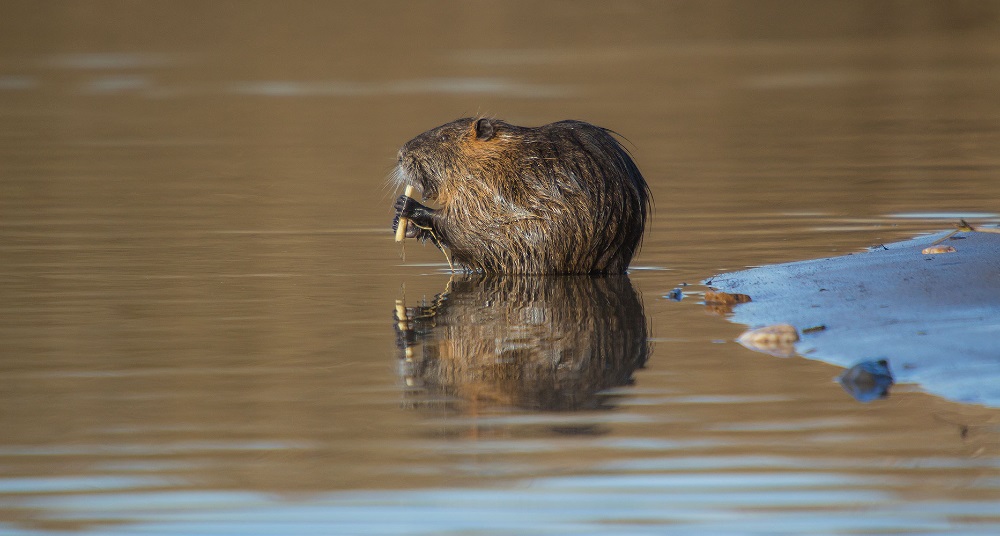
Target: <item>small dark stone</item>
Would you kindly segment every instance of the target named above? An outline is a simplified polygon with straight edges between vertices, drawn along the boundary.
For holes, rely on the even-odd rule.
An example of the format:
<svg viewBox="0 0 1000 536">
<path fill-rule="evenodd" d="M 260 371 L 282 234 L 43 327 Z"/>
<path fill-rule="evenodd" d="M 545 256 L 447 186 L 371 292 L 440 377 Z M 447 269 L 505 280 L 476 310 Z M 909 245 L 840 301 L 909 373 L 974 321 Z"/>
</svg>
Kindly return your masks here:
<svg viewBox="0 0 1000 536">
<path fill-rule="evenodd" d="M 889 388 L 893 385 L 894 381 L 886 359 L 861 361 L 840 375 L 837 379 L 843 388 L 857 400 L 861 402 L 869 402 L 887 397 L 889 393 Z"/>
</svg>

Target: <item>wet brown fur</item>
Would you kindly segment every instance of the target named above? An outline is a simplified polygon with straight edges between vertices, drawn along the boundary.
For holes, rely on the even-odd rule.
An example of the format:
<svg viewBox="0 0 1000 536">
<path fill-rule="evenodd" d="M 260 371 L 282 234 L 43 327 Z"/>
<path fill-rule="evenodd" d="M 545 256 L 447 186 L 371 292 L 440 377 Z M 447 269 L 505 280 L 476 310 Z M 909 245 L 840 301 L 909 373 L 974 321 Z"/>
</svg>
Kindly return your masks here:
<svg viewBox="0 0 1000 536">
<path fill-rule="evenodd" d="M 624 273 L 640 244 L 650 201 L 647 184 L 627 151 L 608 130 L 580 121 L 563 121 L 533 128 L 521 127 L 490 118 L 462 118 L 428 131 L 407 142 L 399 152 L 397 175 L 401 183 L 420 187 L 425 199 L 431 199 L 441 206 L 410 222 L 424 230 L 408 229 L 408 235 L 435 239 L 450 249 L 454 259 L 469 270 L 491 273 Z"/>
</svg>

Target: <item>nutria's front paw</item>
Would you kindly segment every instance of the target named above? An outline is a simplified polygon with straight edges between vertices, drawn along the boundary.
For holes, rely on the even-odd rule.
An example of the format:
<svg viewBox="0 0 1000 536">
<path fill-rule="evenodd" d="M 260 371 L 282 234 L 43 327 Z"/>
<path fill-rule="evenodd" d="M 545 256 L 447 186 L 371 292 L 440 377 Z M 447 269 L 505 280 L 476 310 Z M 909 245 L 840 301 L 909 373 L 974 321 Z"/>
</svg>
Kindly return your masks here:
<svg viewBox="0 0 1000 536">
<path fill-rule="evenodd" d="M 418 207 L 424 208 L 421 204 L 409 196 L 404 195 L 400 195 L 396 201 L 393 208 L 400 217 L 411 218 L 415 209 Z"/>
<path fill-rule="evenodd" d="M 405 236 L 408 238 L 416 238 L 426 240 L 430 235 L 429 230 L 433 222 L 433 210 L 421 204 L 415 200 L 405 195 L 401 195 L 394 204 L 394 208 L 396 214 L 393 220 L 392 227 L 394 233 L 398 227 L 400 217 L 408 219 Z"/>
<path fill-rule="evenodd" d="M 415 200 L 405 195 L 401 195 L 394 205 L 394 209 L 399 217 L 407 218 L 415 222 L 420 227 L 428 227 L 432 224 L 434 212 L 433 210 L 421 204 Z"/>
<path fill-rule="evenodd" d="M 412 220 L 407 220 L 407 225 L 405 235 L 406 238 L 416 238 L 421 237 L 422 239 L 426 231 L 416 226 Z M 392 230 L 394 234 L 398 228 L 400 215 L 397 213 L 393 219 L 392 224 Z"/>
<path fill-rule="evenodd" d="M 399 217 L 409 217 L 412 210 L 412 202 L 416 202 L 413 199 L 405 195 L 400 195 L 395 202 L 393 208 L 396 213 L 397 221 Z"/>
</svg>

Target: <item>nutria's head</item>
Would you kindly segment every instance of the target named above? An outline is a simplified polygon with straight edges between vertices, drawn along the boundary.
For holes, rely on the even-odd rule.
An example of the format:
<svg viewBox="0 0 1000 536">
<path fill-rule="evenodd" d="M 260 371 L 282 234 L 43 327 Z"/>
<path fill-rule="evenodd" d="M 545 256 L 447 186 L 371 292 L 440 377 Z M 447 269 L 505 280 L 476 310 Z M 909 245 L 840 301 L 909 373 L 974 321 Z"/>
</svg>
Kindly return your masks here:
<svg viewBox="0 0 1000 536">
<path fill-rule="evenodd" d="M 417 186 L 421 189 L 424 197 L 445 205 L 453 196 L 456 190 L 468 186 L 469 181 L 486 179 L 494 175 L 489 172 L 491 162 L 495 164 L 501 152 L 510 152 L 511 146 L 523 143 L 524 131 L 532 130 L 511 125 L 499 120 L 484 118 L 462 118 L 428 131 L 407 142 L 398 152 L 398 178 L 402 183 Z"/>
</svg>

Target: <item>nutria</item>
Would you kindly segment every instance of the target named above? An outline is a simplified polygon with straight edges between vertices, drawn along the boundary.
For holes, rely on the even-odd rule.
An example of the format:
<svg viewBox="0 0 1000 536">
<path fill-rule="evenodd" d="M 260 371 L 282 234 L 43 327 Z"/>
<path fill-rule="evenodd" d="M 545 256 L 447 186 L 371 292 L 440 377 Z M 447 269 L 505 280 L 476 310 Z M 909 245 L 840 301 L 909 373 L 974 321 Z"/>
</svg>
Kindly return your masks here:
<svg viewBox="0 0 1000 536">
<path fill-rule="evenodd" d="M 521 127 L 491 118 L 462 118 L 428 131 L 407 142 L 398 153 L 397 181 L 420 188 L 424 199 L 431 199 L 442 207 L 433 210 L 404 195 L 396 201 L 394 231 L 401 216 L 409 219 L 405 234 L 450 249 L 453 258 L 468 270 L 491 273 L 541 274 L 546 273 L 579 274 L 624 273 L 641 242 L 650 198 L 647 184 L 626 149 L 608 130 L 585 122 L 568 120 L 533 128 Z"/>
</svg>

